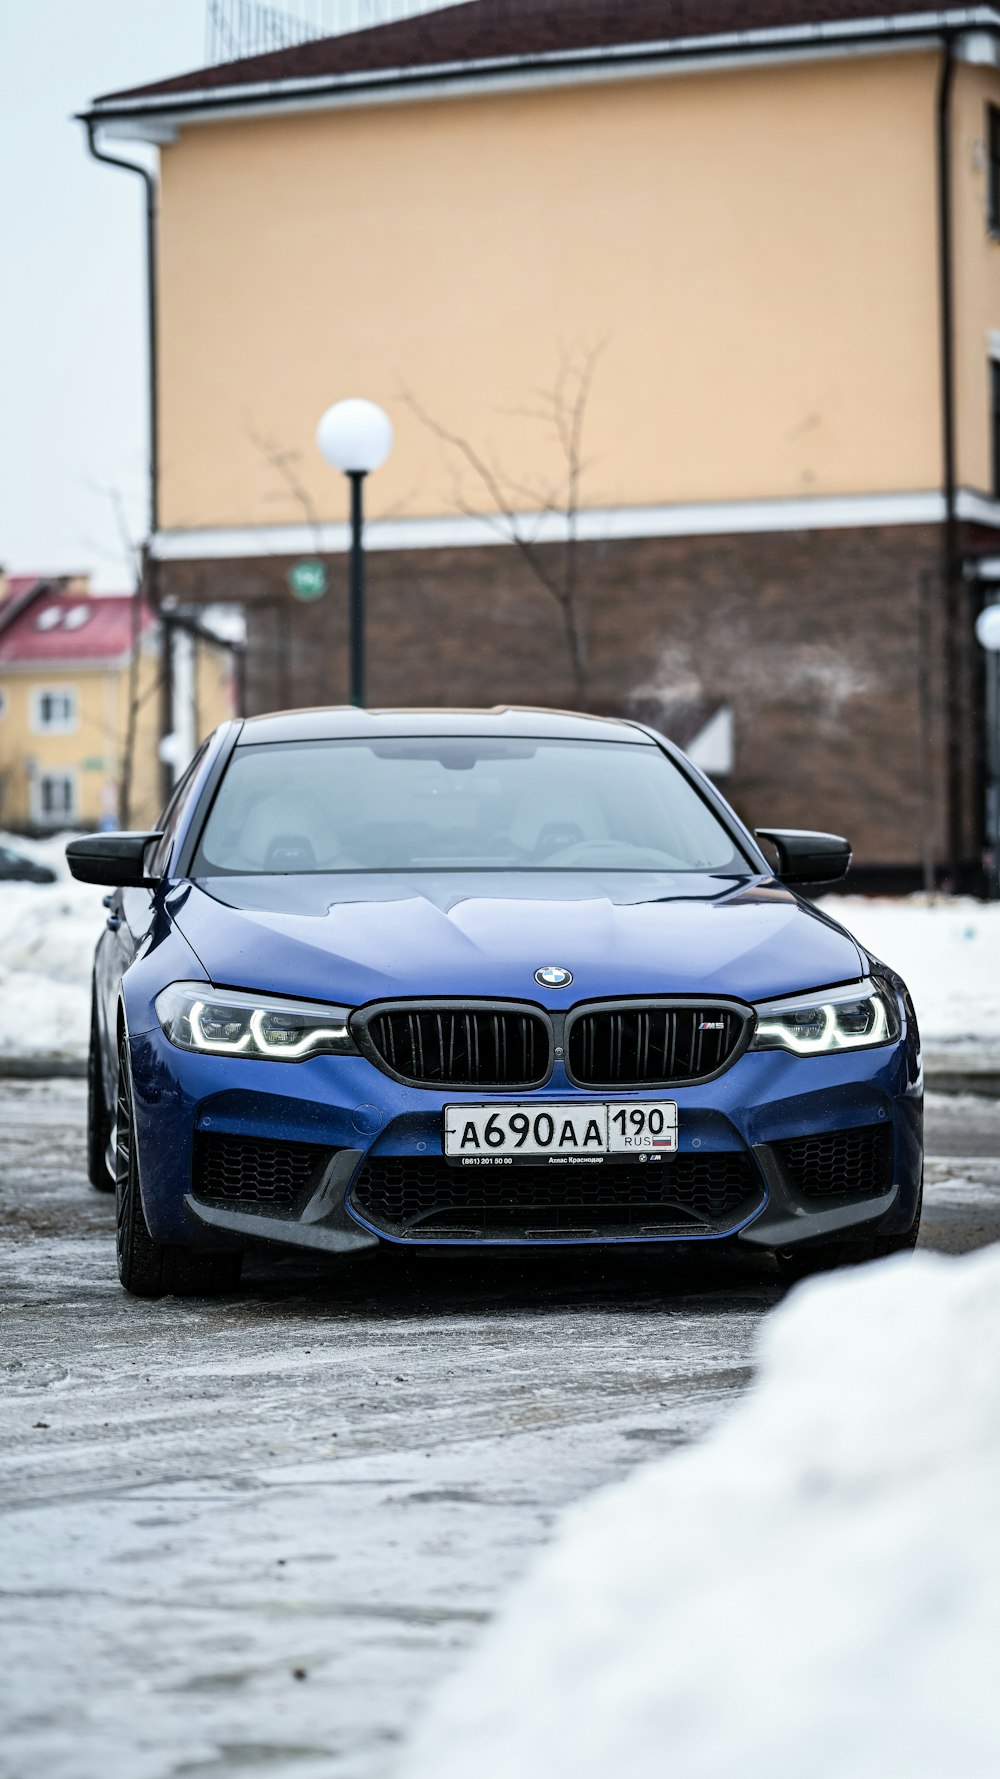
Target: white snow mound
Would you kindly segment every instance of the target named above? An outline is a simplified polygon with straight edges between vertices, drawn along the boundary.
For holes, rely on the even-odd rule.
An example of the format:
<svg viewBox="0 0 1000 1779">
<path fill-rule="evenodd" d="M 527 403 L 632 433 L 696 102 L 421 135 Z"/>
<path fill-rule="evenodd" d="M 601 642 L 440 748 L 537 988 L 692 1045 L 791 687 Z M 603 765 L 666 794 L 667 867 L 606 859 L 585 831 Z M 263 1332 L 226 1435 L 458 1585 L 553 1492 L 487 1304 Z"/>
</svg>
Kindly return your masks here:
<svg viewBox="0 0 1000 1779">
<path fill-rule="evenodd" d="M 573 1509 L 552 1545 L 462 1671 L 443 1689 L 399 1770 L 399 1779 L 711 1779 L 993 1779 L 1000 1771 L 1000 1716 L 995 1705 L 1000 1633 L 1000 1248 L 960 1260 L 903 1258 L 809 1283 L 796 1291 L 763 1328 L 759 1379 L 733 1415 L 708 1439 Z"/>
<path fill-rule="evenodd" d="M 818 905 L 844 926 L 867 948 L 905 978 L 912 994 L 924 1041 L 986 1040 L 994 1044 L 1000 1039 L 1000 904 L 984 904 L 971 898 L 914 896 L 900 899 L 831 895 Z"/>
<path fill-rule="evenodd" d="M 101 889 L 71 881 L 63 854 L 65 835 L 55 840 L 34 844 L 10 838 L 17 850 L 61 872 L 63 880 L 51 885 L 0 881 L 0 1057 L 84 1059 L 89 1036 L 90 986 L 94 949 L 106 918 Z"/>
<path fill-rule="evenodd" d="M 67 833 L 32 842 L 0 833 L 0 839 L 59 872 L 60 882 L 52 887 L 0 882 L 0 1055 L 82 1057 L 86 1052 L 89 1012 L 89 984 L 93 950 L 105 916 L 100 891 L 71 881 L 64 854 Z M 829 897 L 820 905 L 908 981 L 924 1038 L 931 1045 L 1000 1044 L 1000 907 L 960 898 L 886 898 Z"/>
</svg>

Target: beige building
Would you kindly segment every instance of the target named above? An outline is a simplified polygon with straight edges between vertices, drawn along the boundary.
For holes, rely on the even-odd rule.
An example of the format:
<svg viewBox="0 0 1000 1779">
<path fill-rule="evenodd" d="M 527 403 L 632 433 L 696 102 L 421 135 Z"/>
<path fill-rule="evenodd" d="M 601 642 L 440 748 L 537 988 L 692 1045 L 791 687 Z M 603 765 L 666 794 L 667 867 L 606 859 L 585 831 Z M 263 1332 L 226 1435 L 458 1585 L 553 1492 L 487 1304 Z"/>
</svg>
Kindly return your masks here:
<svg viewBox="0 0 1000 1779">
<path fill-rule="evenodd" d="M 135 827 L 153 826 L 161 803 L 162 652 L 159 629 L 148 607 L 134 613 L 130 599 L 90 596 L 85 581 L 25 579 L 0 600 L 0 827 L 17 831 L 112 827 L 123 820 Z M 188 734 L 182 744 L 189 755 L 199 739 L 232 713 L 232 687 L 228 659 L 216 650 L 201 649 L 193 659 Z"/>
<path fill-rule="evenodd" d="M 923 862 L 972 878 L 982 851 L 981 666 L 971 632 L 1000 541 L 1000 10 L 854 0 L 611 5 L 477 1 L 426 17 L 199 72 L 96 102 L 88 120 L 101 151 L 118 154 L 115 136 L 159 144 L 156 511 L 151 545 L 161 597 L 242 602 L 250 615 L 250 707 L 342 697 L 346 489 L 314 449 L 316 419 L 332 400 L 363 393 L 391 412 L 397 444 L 370 487 L 372 702 L 572 701 L 637 714 L 700 749 L 749 820 L 846 828 L 870 872 L 902 881 Z M 293 597 L 296 562 L 324 558 L 328 590 L 309 604 Z"/>
</svg>

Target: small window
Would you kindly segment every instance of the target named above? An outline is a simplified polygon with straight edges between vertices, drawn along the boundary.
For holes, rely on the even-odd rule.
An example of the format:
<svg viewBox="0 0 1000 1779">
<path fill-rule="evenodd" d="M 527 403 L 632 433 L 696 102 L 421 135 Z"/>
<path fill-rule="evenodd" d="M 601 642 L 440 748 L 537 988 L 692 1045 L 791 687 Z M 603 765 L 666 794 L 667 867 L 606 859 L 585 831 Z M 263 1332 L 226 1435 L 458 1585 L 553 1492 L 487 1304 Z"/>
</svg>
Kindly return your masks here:
<svg viewBox="0 0 1000 1779">
<path fill-rule="evenodd" d="M 7 695 L 4 690 L 0 690 L 0 720 L 7 715 Z"/>
<path fill-rule="evenodd" d="M 988 224 L 990 233 L 995 237 L 1000 238 L 1000 107 L 992 105 L 988 107 Z"/>
<path fill-rule="evenodd" d="M 75 631 L 80 629 L 90 620 L 92 613 L 88 606 L 80 605 L 71 608 L 66 614 L 63 628 L 68 631 Z"/>
<path fill-rule="evenodd" d="M 49 606 L 42 609 L 36 620 L 35 629 L 40 632 L 46 632 L 58 626 L 61 620 L 62 612 L 58 606 Z"/>
<path fill-rule="evenodd" d="M 77 726 L 77 697 L 74 689 L 38 688 L 33 692 L 32 707 L 32 727 L 35 733 L 55 733 L 66 734 L 74 731 Z"/>
<path fill-rule="evenodd" d="M 35 824 L 41 827 L 57 827 L 72 823 L 75 819 L 77 806 L 75 774 L 64 772 L 40 772 L 34 780 L 32 786 L 32 813 Z"/>
</svg>

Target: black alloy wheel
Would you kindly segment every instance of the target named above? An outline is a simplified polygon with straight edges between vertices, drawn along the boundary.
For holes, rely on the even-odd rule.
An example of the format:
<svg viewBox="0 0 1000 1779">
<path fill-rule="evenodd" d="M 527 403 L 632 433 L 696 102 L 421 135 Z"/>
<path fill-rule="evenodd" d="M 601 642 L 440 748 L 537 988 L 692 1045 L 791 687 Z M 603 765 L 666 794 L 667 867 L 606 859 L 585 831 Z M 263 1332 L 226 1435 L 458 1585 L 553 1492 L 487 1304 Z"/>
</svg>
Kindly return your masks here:
<svg viewBox="0 0 1000 1779">
<path fill-rule="evenodd" d="M 170 1294 L 184 1297 L 217 1296 L 235 1288 L 239 1280 L 242 1263 L 241 1252 L 215 1252 L 157 1242 L 150 1236 L 142 1206 L 135 1139 L 133 1101 L 127 1041 L 123 1034 L 119 1049 L 119 1076 L 116 1137 L 116 1238 L 119 1279 L 126 1291 L 135 1296 L 155 1299 Z"/>
<path fill-rule="evenodd" d="M 95 1190 L 110 1193 L 115 1190 L 115 1176 L 109 1165 L 108 1153 L 112 1132 L 112 1122 L 105 1096 L 96 1001 L 96 994 L 92 991 L 91 1024 L 87 1071 L 87 1170 L 90 1183 Z"/>
</svg>

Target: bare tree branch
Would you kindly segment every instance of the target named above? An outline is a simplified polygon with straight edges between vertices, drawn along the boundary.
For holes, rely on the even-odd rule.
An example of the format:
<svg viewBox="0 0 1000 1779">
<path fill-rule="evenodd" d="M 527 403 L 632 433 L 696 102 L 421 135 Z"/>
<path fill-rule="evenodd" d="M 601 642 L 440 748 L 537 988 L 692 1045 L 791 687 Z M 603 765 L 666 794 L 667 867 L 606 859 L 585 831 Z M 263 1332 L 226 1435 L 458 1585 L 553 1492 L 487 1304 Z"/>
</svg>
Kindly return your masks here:
<svg viewBox="0 0 1000 1779">
<path fill-rule="evenodd" d="M 312 534 L 314 551 L 317 556 L 323 555 L 321 522 L 311 494 L 298 472 L 296 465 L 301 461 L 302 452 L 281 448 L 276 441 L 256 432 L 248 417 L 246 423 L 247 436 L 261 454 L 280 477 L 287 491 L 297 503 L 302 511 Z"/>
<path fill-rule="evenodd" d="M 124 830 L 130 826 L 135 750 L 140 700 L 139 685 L 142 632 L 142 611 L 144 587 L 143 561 L 141 551 L 130 536 L 123 498 L 116 486 L 109 491 L 124 552 L 133 565 L 133 587 L 131 595 L 131 634 L 128 679 L 126 725 L 119 771 L 118 798 L 118 822 Z"/>
<path fill-rule="evenodd" d="M 497 514 L 507 527 L 507 537 L 519 550 L 532 572 L 557 602 L 562 603 L 563 591 L 559 579 L 551 575 L 543 560 L 539 557 L 534 544 L 525 537 L 520 527 L 519 518 L 506 498 L 499 476 L 468 440 L 450 430 L 427 413 L 408 390 L 402 390 L 402 398 L 421 422 L 434 436 L 457 452 L 474 471 L 494 502 Z M 473 516 L 483 517 L 463 505 L 462 510 Z"/>
<path fill-rule="evenodd" d="M 587 684 L 589 595 L 580 578 L 579 515 L 584 477 L 591 465 L 582 453 L 585 425 L 596 369 L 608 343 L 603 341 L 574 353 L 562 351 L 552 388 L 531 392 L 536 404 L 502 411 L 543 426 L 562 456 L 562 493 L 554 485 L 531 485 L 509 475 L 477 449 L 473 443 L 428 412 L 408 389 L 402 389 L 401 398 L 437 442 L 452 481 L 454 503 L 460 512 L 481 519 L 517 548 L 531 574 L 553 601 L 561 616 L 574 690 L 581 703 L 585 701 Z M 515 509 L 516 498 L 530 502 L 538 519 L 559 515 L 565 532 L 557 553 L 526 531 L 526 516 Z M 469 506 L 457 471 L 460 464 L 470 470 L 495 511 L 484 514 Z"/>
</svg>

